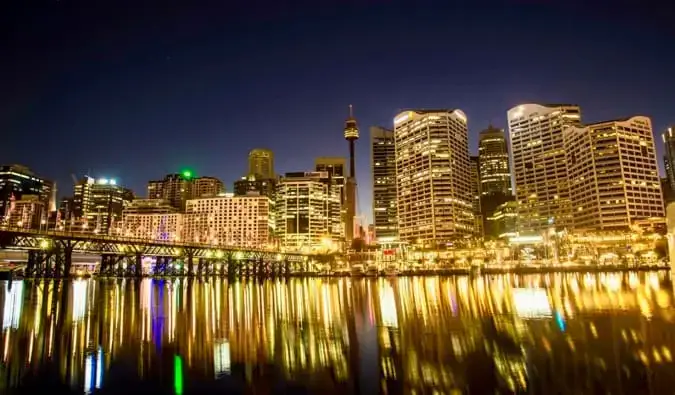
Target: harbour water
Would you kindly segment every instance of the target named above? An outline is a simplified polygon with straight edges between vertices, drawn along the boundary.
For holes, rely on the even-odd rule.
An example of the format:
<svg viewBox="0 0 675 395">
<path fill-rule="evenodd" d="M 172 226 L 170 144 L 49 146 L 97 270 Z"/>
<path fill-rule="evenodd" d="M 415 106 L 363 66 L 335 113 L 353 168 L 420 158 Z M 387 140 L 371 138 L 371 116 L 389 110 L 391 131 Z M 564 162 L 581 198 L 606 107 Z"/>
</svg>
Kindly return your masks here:
<svg viewBox="0 0 675 395">
<path fill-rule="evenodd" d="M 156 394 L 266 393 L 371 394 L 493 393 L 566 394 L 675 394 L 675 313 L 673 285 L 668 272 L 649 272 L 378 278 L 299 278 L 228 283 L 226 279 L 87 279 L 68 281 L 43 280 L 0 282 L 2 333 L 0 341 L 0 393 L 5 394 Z"/>
</svg>

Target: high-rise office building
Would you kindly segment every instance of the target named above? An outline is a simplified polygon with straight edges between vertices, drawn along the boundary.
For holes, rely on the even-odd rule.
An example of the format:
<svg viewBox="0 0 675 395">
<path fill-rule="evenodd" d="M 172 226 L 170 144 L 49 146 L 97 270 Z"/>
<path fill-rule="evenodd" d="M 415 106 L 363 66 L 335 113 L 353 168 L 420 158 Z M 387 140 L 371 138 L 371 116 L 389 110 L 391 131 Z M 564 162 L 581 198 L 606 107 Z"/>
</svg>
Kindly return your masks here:
<svg viewBox="0 0 675 395">
<path fill-rule="evenodd" d="M 508 201 L 513 200 L 513 196 L 509 158 L 508 145 L 504 131 L 491 125 L 479 134 L 479 136 L 480 196 L 480 206 L 483 219 L 483 228 L 484 236 L 488 239 L 496 239 L 502 233 L 501 229 L 491 227 L 495 222 L 487 220 L 494 216 L 497 207 Z"/>
<path fill-rule="evenodd" d="M 472 204 L 467 119 L 462 110 L 412 110 L 399 113 L 394 120 L 394 127 L 396 158 L 396 175 L 399 237 L 405 242 L 436 246 L 443 246 L 456 240 L 474 234 L 474 216 L 472 212 Z"/>
<path fill-rule="evenodd" d="M 182 239 L 184 220 L 184 214 L 180 213 L 178 209 L 170 205 L 168 201 L 157 199 L 134 199 L 123 209 L 122 229 L 120 234 L 125 237 L 149 240 L 178 242 Z"/>
<path fill-rule="evenodd" d="M 473 231 L 475 236 L 479 237 L 483 237 L 483 220 L 481 208 L 481 182 L 480 173 L 479 156 L 470 156 L 470 176 L 471 186 L 472 210 L 474 217 L 474 227 Z"/>
<path fill-rule="evenodd" d="M 246 196 L 255 195 L 266 196 L 274 200 L 276 191 L 276 179 L 261 179 L 253 175 L 249 175 L 234 182 L 234 196 Z"/>
<path fill-rule="evenodd" d="M 675 192 L 675 126 L 670 126 L 662 133 L 661 137 L 664 144 L 665 153 L 664 158 L 664 166 L 669 186 L 669 192 Z"/>
<path fill-rule="evenodd" d="M 203 177 L 194 178 L 193 183 L 193 191 L 192 198 L 214 197 L 224 193 L 225 189 L 223 182 L 217 178 L 213 177 L 207 177 L 203 176 Z"/>
<path fill-rule="evenodd" d="M 222 196 L 208 198 L 192 199 L 187 201 L 184 223 L 184 241 L 191 242 L 240 247 L 257 248 L 270 248 L 274 231 L 274 219 L 270 212 L 271 200 L 265 196 L 234 196 L 230 194 Z"/>
<path fill-rule="evenodd" d="M 398 220 L 396 194 L 396 163 L 394 131 L 381 127 L 370 127 L 371 166 L 373 189 L 373 199 L 372 204 L 375 239 L 381 242 L 395 241 L 398 237 L 397 224 Z"/>
<path fill-rule="evenodd" d="M 276 231 L 281 247 L 288 251 L 316 251 L 336 249 L 340 247 L 342 230 L 341 221 L 340 191 L 338 186 L 330 180 L 327 172 L 303 172 L 299 173 L 287 173 L 280 180 L 278 186 Z"/>
<path fill-rule="evenodd" d="M 518 203 L 512 200 L 499 205 L 492 212 L 485 222 L 489 228 L 493 239 L 506 239 L 516 236 L 517 227 Z"/>
<path fill-rule="evenodd" d="M 344 133 L 344 137 L 348 142 L 350 159 L 349 172 L 349 176 L 346 183 L 345 190 L 346 195 L 345 199 L 344 230 L 345 241 L 349 247 L 355 236 L 358 232 L 355 225 L 355 218 L 358 214 L 356 210 L 357 201 L 357 187 L 355 167 L 355 143 L 359 136 L 359 131 L 356 119 L 354 118 L 352 105 L 349 105 L 349 115 L 345 122 Z"/>
<path fill-rule="evenodd" d="M 53 182 L 44 179 L 38 176 L 25 166 L 16 164 L 0 166 L 0 225 L 8 219 L 14 206 L 10 205 L 12 200 L 15 202 L 21 200 L 25 196 L 37 196 L 37 200 L 43 204 L 43 208 L 41 212 L 44 217 L 48 212 L 56 210 L 55 194 L 56 190 Z M 33 197 L 27 197 L 27 200 L 33 201 Z"/>
<path fill-rule="evenodd" d="M 116 234 L 121 230 L 123 209 L 133 198 L 133 193 L 128 189 L 118 185 L 115 179 L 102 178 L 96 179 L 86 176 L 74 185 L 73 205 L 71 219 L 81 231 L 102 234 Z"/>
<path fill-rule="evenodd" d="M 503 130 L 490 126 L 479 133 L 479 155 L 481 188 L 481 195 L 488 195 L 495 192 L 510 195 L 512 194 L 511 177 L 508 148 L 508 144 Z"/>
<path fill-rule="evenodd" d="M 257 148 L 250 151 L 248 157 L 248 175 L 252 175 L 262 179 L 273 179 L 276 177 L 274 167 L 274 154 L 270 149 Z"/>
<path fill-rule="evenodd" d="M 346 192 L 346 184 L 348 178 L 346 172 L 346 160 L 342 157 L 320 157 L 315 159 L 315 172 L 326 172 L 328 175 L 328 181 L 338 187 L 340 196 L 340 201 L 342 213 L 341 239 L 345 239 L 345 235 L 347 219 Z"/>
<path fill-rule="evenodd" d="M 518 227 L 520 233 L 536 233 L 554 227 L 560 229 L 569 228 L 572 224 L 569 185 L 563 139 L 563 127 L 580 125 L 580 109 L 577 105 L 557 104 L 552 105 L 530 104 L 523 104 L 510 109 L 507 113 L 515 179 L 515 190 L 519 208 Z"/>
<path fill-rule="evenodd" d="M 568 172 L 570 183 L 570 195 L 573 217 L 573 222 L 575 230 L 628 230 L 636 221 L 656 217 L 664 217 L 663 203 L 651 122 L 649 118 L 642 116 L 635 116 L 630 118 L 596 123 L 578 127 L 566 127 L 563 133 Z"/>
<path fill-rule="evenodd" d="M 191 171 L 186 171 L 179 173 L 166 175 L 163 180 L 149 181 L 148 186 L 148 199 L 160 199 L 167 200 L 173 206 L 182 210 L 185 210 L 185 202 L 193 197 L 194 180 L 194 176 Z"/>
</svg>

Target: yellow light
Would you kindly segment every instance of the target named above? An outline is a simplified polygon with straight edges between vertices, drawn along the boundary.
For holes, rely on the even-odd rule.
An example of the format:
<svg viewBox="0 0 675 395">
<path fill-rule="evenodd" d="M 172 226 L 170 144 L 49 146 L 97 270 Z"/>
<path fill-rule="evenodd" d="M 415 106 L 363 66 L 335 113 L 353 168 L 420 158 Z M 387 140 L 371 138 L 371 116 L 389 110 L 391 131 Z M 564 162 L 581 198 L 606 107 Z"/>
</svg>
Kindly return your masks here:
<svg viewBox="0 0 675 395">
<path fill-rule="evenodd" d="M 47 249 L 49 246 L 49 241 L 47 240 L 41 240 L 39 244 L 40 248 L 43 249 Z"/>
</svg>

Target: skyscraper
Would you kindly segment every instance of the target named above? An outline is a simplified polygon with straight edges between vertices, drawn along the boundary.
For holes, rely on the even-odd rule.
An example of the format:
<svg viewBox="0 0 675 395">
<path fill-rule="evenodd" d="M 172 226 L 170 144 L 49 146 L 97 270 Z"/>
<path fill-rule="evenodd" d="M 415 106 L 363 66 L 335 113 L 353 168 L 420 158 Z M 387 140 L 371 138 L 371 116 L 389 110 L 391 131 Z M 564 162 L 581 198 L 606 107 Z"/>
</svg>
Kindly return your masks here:
<svg viewBox="0 0 675 395">
<path fill-rule="evenodd" d="M 479 156 L 470 156 L 470 178 L 472 202 L 472 210 L 474 217 L 474 235 L 478 237 L 483 237 L 483 220 L 481 208 L 481 184 L 479 160 Z"/>
<path fill-rule="evenodd" d="M 121 229 L 123 209 L 127 204 L 133 200 L 133 193 L 128 189 L 118 185 L 115 179 L 110 179 L 102 178 L 96 179 L 86 176 L 76 183 L 74 187 L 72 218 L 81 226 L 80 230 L 100 234 L 114 234 L 118 228 Z"/>
<path fill-rule="evenodd" d="M 496 192 L 508 195 L 512 194 L 511 178 L 508 148 L 504 131 L 491 125 L 487 128 L 479 133 L 479 154 L 481 189 L 481 194 L 486 195 Z"/>
<path fill-rule="evenodd" d="M 327 172 L 330 182 L 338 187 L 340 196 L 341 212 L 342 223 L 341 228 L 342 228 L 340 237 L 344 240 L 345 236 L 347 219 L 346 190 L 347 177 L 346 170 L 346 160 L 342 157 L 320 157 L 315 160 L 315 172 Z"/>
<path fill-rule="evenodd" d="M 37 200 L 44 205 L 40 213 L 45 214 L 49 211 L 55 210 L 55 186 L 53 182 L 44 179 L 38 176 L 25 166 L 16 164 L 0 166 L 0 225 L 5 217 L 10 216 L 11 204 L 12 198 L 14 202 L 21 200 L 26 195 L 28 200 L 34 201 L 33 196 L 37 196 Z"/>
<path fill-rule="evenodd" d="M 148 198 L 153 199 L 160 199 L 167 200 L 173 206 L 182 210 L 185 210 L 185 202 L 193 197 L 194 175 L 191 171 L 187 170 L 180 173 L 166 175 L 163 180 L 149 181 L 148 186 Z"/>
<path fill-rule="evenodd" d="M 203 176 L 194 179 L 193 184 L 193 191 L 192 198 L 197 198 L 214 197 L 225 192 L 225 188 L 222 181 L 217 178 L 213 177 L 207 177 Z"/>
<path fill-rule="evenodd" d="M 665 216 L 650 118 L 642 116 L 635 116 L 630 118 L 596 123 L 580 127 L 566 127 L 563 132 L 569 179 L 574 229 L 579 230 L 627 230 L 638 220 Z"/>
<path fill-rule="evenodd" d="M 341 213 L 339 189 L 337 185 L 329 181 L 328 172 L 302 172 L 298 173 L 287 173 L 280 179 L 277 196 L 277 219 L 276 230 L 281 247 L 289 251 L 306 251 L 326 249 L 333 247 L 338 247 L 341 240 Z"/>
<path fill-rule="evenodd" d="M 500 227 L 491 226 L 496 223 L 488 220 L 494 216 L 497 207 L 508 201 L 513 200 L 512 191 L 508 147 L 504 131 L 491 125 L 479 134 L 479 159 L 480 181 L 480 207 L 483 220 L 483 228 L 484 236 L 488 239 L 496 239 L 503 233 Z"/>
<path fill-rule="evenodd" d="M 519 233 L 537 233 L 551 227 L 562 229 L 570 227 L 572 218 L 568 177 L 562 130 L 567 126 L 580 125 L 580 109 L 577 105 L 559 104 L 548 105 L 534 104 L 524 104 L 513 108 L 507 112 L 515 178 L 516 197 L 519 209 L 518 226 Z"/>
<path fill-rule="evenodd" d="M 353 115 L 353 108 L 350 104 L 349 109 L 349 116 L 345 122 L 344 135 L 349 145 L 350 160 L 349 175 L 346 185 L 346 202 L 345 225 L 345 240 L 348 245 L 353 241 L 355 232 L 354 219 L 356 215 L 356 192 L 357 184 L 355 174 L 355 142 L 359 137 L 359 132 L 356 120 Z"/>
<path fill-rule="evenodd" d="M 248 175 L 254 175 L 262 179 L 275 179 L 274 160 L 274 154 L 270 149 L 257 148 L 250 151 L 248 157 Z"/>
<path fill-rule="evenodd" d="M 396 183 L 396 163 L 394 131 L 381 127 L 370 127 L 371 143 L 371 166 L 373 178 L 373 200 L 372 205 L 375 230 L 375 237 L 379 242 L 392 241 L 398 239 L 397 220 Z"/>
<path fill-rule="evenodd" d="M 467 118 L 461 110 L 412 110 L 399 113 L 394 120 L 394 128 L 396 156 L 396 177 L 399 226 L 399 235 L 401 240 L 419 244 L 441 246 L 473 234 L 474 226 L 471 189 Z"/>
<path fill-rule="evenodd" d="M 675 191 L 675 126 L 669 126 L 662 134 L 662 138 L 664 145 L 665 150 L 664 161 L 664 166 L 666 173 L 670 190 L 671 191 Z"/>
</svg>

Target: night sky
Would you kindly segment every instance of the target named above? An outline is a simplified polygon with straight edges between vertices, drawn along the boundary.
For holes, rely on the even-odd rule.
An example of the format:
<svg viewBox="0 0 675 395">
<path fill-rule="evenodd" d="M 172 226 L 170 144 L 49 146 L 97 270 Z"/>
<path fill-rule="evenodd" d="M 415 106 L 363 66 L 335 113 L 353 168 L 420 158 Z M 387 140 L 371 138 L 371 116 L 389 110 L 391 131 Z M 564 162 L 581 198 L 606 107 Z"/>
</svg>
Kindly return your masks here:
<svg viewBox="0 0 675 395">
<path fill-rule="evenodd" d="M 657 137 L 668 124 L 675 124 L 675 16 L 667 9 L 642 9 L 639 1 L 603 2 L 589 8 L 576 1 L 560 3 L 530 0 L 511 3 L 464 2 L 474 7 L 446 5 L 455 2 L 329 1 L 103 1 L 14 1 L 0 10 L 0 163 L 23 163 L 44 177 L 58 180 L 60 196 L 72 194 L 70 174 L 112 177 L 144 196 L 147 181 L 189 167 L 199 175 L 219 176 L 231 191 L 233 181 L 246 173 L 247 151 L 258 146 L 275 151 L 277 172 L 312 170 L 315 156 L 348 156 L 342 133 L 348 105 L 353 103 L 361 131 L 357 152 L 360 210 L 370 218 L 371 184 L 369 164 L 368 128 L 373 125 L 391 126 L 394 115 L 403 108 L 461 108 L 469 117 L 471 151 L 477 151 L 477 133 L 489 124 L 504 128 L 507 109 L 524 102 L 575 103 L 582 106 L 582 121 L 591 122 L 640 114 L 651 116 Z"/>
</svg>

